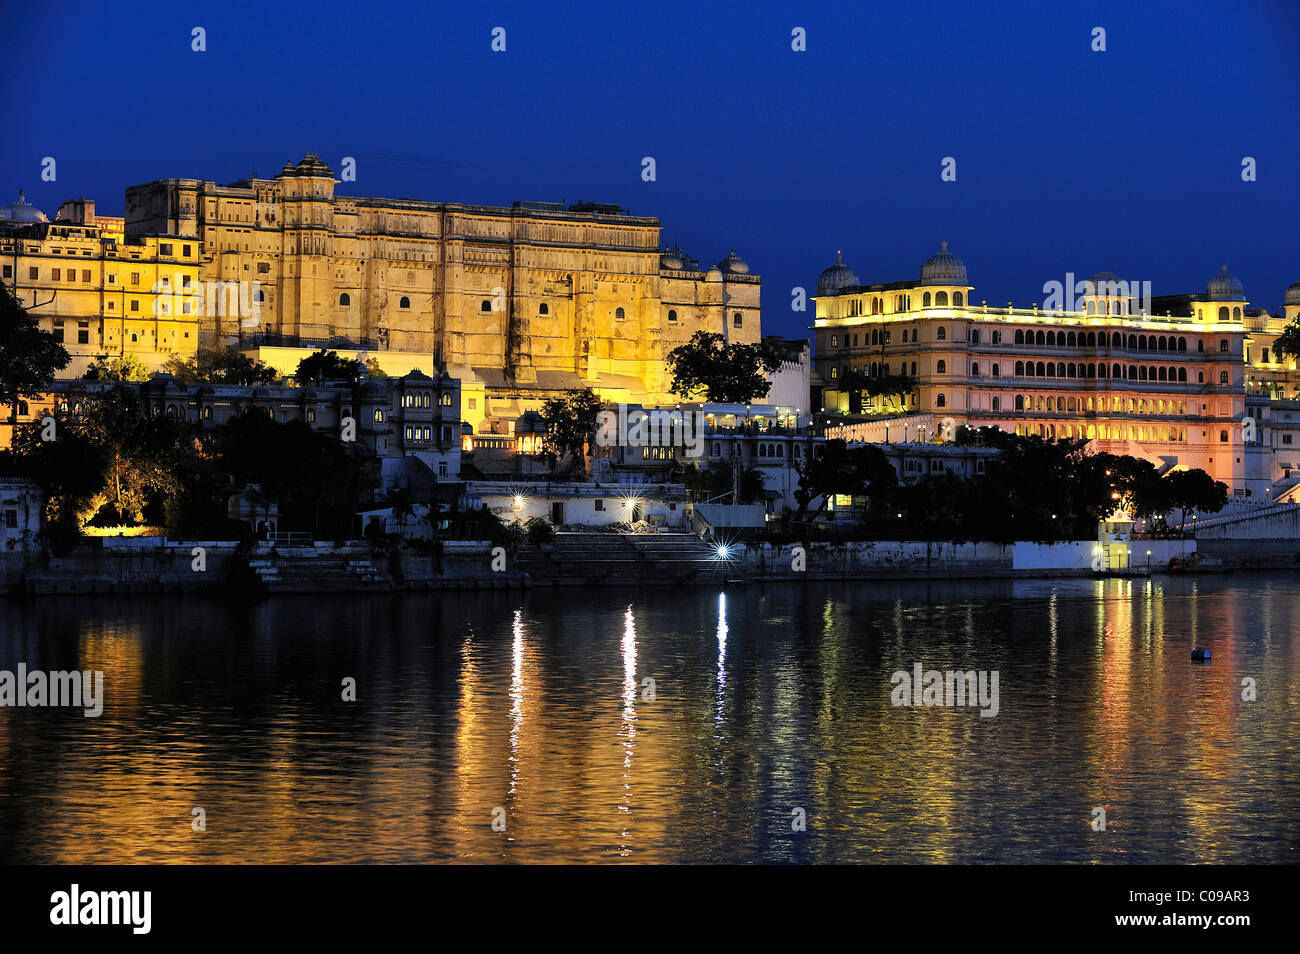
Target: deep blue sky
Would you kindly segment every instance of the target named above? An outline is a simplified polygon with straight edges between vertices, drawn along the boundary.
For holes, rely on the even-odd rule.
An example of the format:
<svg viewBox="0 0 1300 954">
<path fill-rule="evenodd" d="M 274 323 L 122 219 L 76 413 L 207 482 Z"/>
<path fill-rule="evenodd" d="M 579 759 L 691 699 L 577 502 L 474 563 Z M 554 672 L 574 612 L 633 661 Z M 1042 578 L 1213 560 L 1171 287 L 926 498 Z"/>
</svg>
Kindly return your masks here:
<svg viewBox="0 0 1300 954">
<path fill-rule="evenodd" d="M 356 156 L 359 178 L 340 192 L 496 204 L 522 199 L 607 201 L 662 219 L 665 239 L 707 263 L 735 248 L 764 279 L 764 331 L 803 336 L 811 316 L 790 309 L 791 287 L 813 288 L 838 247 L 865 282 L 910 279 L 944 237 L 969 266 L 976 302 L 1041 302 L 1043 282 L 1107 268 L 1130 280 L 1152 280 L 1154 294 L 1199 291 L 1225 261 L 1241 279 L 1251 302 L 1278 311 L 1285 286 L 1300 278 L 1300 5 L 1294 0 L 1059 3 L 897 2 L 805 8 L 802 3 L 645 3 L 279 4 L 142 2 L 94 6 L 0 1 L 7 133 L 0 142 L 0 202 L 21 188 L 50 215 L 67 196 L 95 197 L 105 213 L 121 214 L 125 186 L 169 175 L 231 181 L 316 150 L 338 172 L 340 156 Z M 207 28 L 207 53 L 189 51 L 193 26 Z M 58 182 L 40 181 L 42 157 L 58 159 Z M 939 181 L 943 156 L 957 158 L 957 182 Z M 1258 182 L 1241 182 L 1242 157 L 1258 160 Z M 641 182 L 641 158 L 656 157 L 658 181 Z M 490 30 L 507 29 L 507 52 L 490 52 Z M 1106 28 L 1108 52 L 1089 50 L 1094 26 Z M 806 28 L 808 51 L 790 50 L 794 26 Z"/>
</svg>

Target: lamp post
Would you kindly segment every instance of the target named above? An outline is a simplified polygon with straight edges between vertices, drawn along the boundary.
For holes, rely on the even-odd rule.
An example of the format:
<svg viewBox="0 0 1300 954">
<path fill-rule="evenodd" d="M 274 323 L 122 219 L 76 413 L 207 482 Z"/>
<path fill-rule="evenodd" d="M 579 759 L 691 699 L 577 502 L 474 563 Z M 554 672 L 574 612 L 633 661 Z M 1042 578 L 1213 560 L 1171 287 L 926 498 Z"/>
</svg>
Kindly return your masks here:
<svg viewBox="0 0 1300 954">
<path fill-rule="evenodd" d="M 1146 552 L 1147 562 L 1147 574 L 1149 577 L 1150 571 L 1150 560 L 1152 552 L 1149 548 Z"/>
</svg>

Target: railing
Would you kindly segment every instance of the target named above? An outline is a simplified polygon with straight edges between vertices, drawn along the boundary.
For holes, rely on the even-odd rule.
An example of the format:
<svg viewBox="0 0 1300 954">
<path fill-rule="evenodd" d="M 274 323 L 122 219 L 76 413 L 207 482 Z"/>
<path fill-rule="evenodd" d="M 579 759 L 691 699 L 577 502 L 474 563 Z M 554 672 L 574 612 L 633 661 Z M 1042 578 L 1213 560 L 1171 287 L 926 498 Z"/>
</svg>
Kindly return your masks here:
<svg viewBox="0 0 1300 954">
<path fill-rule="evenodd" d="M 304 532 L 278 532 L 260 535 L 257 539 L 257 543 L 261 546 L 283 546 L 296 547 L 313 546 L 314 540 L 312 534 Z"/>
</svg>

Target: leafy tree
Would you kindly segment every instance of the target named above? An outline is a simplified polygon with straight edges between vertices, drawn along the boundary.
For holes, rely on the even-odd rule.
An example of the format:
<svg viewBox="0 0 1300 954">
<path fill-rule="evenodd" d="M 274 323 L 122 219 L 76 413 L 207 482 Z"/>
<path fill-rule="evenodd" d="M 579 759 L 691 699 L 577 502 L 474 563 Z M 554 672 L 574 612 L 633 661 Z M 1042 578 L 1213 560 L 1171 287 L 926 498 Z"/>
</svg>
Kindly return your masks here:
<svg viewBox="0 0 1300 954">
<path fill-rule="evenodd" d="M 1275 353 L 1288 356 L 1294 359 L 1300 359 L 1300 318 L 1289 323 L 1273 343 L 1273 349 Z"/>
<path fill-rule="evenodd" d="M 321 384 L 328 381 L 340 381 L 355 385 L 359 383 L 362 376 L 363 366 L 359 360 L 341 358 L 336 351 L 328 351 L 323 348 L 300 360 L 294 375 L 301 386 L 310 383 Z"/>
<path fill-rule="evenodd" d="M 668 362 L 672 375 L 671 389 L 679 395 L 690 396 L 703 392 L 709 402 L 746 404 L 767 395 L 771 385 L 765 375 L 778 369 L 783 358 L 782 350 L 775 341 L 767 340 L 754 344 L 727 343 L 724 335 L 698 330 L 689 341 L 670 352 Z"/>
<path fill-rule="evenodd" d="M 907 375 L 878 375 L 873 377 L 861 368 L 851 368 L 836 381 L 836 389 L 849 394 L 849 414 L 858 414 L 862 412 L 862 394 L 871 397 L 882 396 L 887 398 L 887 404 L 896 409 L 902 409 L 904 399 L 916 388 L 916 380 Z"/>
<path fill-rule="evenodd" d="M 232 348 L 201 349 L 191 358 L 172 357 L 164 366 L 164 371 L 183 383 L 219 384 L 250 386 L 275 383 L 279 376 L 275 369 L 259 361 L 254 360 Z"/>
<path fill-rule="evenodd" d="M 826 508 L 832 495 L 844 495 L 869 498 L 869 512 L 877 512 L 898 488 L 897 473 L 882 450 L 871 443 L 850 447 L 842 439 L 828 440 L 813 454 L 796 463 L 799 479 L 794 496 L 799 506 L 794 517 L 795 521 L 803 520 L 812 501 L 820 497 L 821 503 L 813 514 L 814 518 Z"/>
<path fill-rule="evenodd" d="M 1161 481 L 1167 485 L 1166 497 L 1170 507 L 1179 507 L 1181 512 L 1180 532 L 1185 525 L 1189 509 L 1206 513 L 1216 513 L 1222 510 L 1228 499 L 1228 489 L 1226 484 L 1215 480 L 1202 469 L 1172 470 Z"/>
<path fill-rule="evenodd" d="M 565 397 L 548 400 L 544 405 L 541 415 L 547 429 L 542 455 L 553 469 L 560 460 L 570 457 L 581 464 L 588 440 L 595 429 L 601 405 L 599 398 L 591 388 L 569 391 Z"/>
<path fill-rule="evenodd" d="M 150 378 L 150 372 L 134 354 L 126 354 L 122 356 L 102 356 L 89 365 L 84 376 L 88 380 L 97 380 L 117 382 L 141 382 Z"/>
<path fill-rule="evenodd" d="M 368 377 L 388 377 L 387 373 L 383 369 L 375 357 L 368 357 L 364 363 L 364 368 Z"/>
<path fill-rule="evenodd" d="M 23 398 L 34 397 L 47 388 L 55 374 L 67 366 L 70 360 L 68 352 L 55 340 L 53 335 L 41 329 L 37 320 L 29 315 L 19 300 L 8 287 L 0 283 L 0 401 L 11 406 L 11 416 L 16 416 L 18 401 Z"/>
</svg>

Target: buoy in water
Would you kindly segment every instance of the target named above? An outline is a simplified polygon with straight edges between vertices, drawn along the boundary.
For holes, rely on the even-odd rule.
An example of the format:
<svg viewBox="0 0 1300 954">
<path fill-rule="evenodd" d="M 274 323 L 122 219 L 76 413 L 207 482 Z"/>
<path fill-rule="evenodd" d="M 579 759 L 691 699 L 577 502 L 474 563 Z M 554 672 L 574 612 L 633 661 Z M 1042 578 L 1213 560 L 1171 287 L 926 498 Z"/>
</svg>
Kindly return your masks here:
<svg viewBox="0 0 1300 954">
<path fill-rule="evenodd" d="M 1209 661 L 1211 658 L 1211 651 L 1203 648 L 1198 648 L 1191 651 L 1191 659 L 1194 661 Z"/>
</svg>

